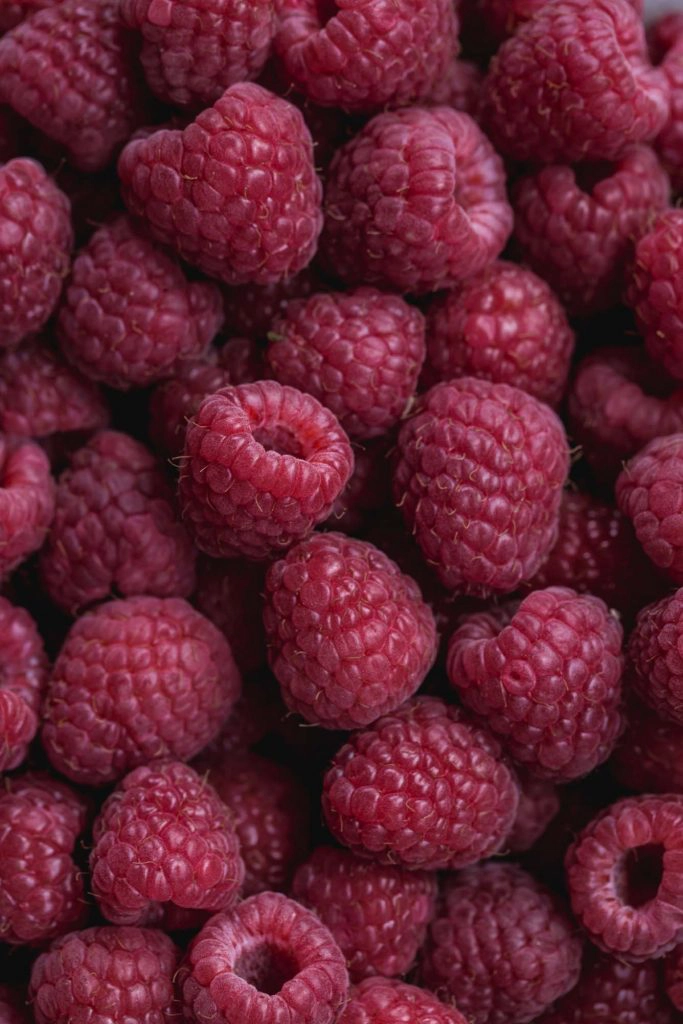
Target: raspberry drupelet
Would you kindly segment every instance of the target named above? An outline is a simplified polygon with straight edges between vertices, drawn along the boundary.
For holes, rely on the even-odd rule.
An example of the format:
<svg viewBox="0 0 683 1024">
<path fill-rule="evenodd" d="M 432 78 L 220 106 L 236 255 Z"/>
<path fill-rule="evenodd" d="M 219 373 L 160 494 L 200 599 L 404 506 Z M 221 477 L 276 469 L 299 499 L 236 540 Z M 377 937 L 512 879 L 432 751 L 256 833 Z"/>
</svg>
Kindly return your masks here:
<svg viewBox="0 0 683 1024">
<path fill-rule="evenodd" d="M 26 18 L 36 11 L 53 5 L 54 0 L 9 0 L 4 4 L 0 14 L 0 32 L 5 32 L 14 27 Z"/>
<path fill-rule="evenodd" d="M 53 517 L 55 506 L 55 486 L 50 471 L 49 460 L 43 449 L 33 442 L 0 435 L 0 578 L 5 577 L 31 554 L 40 548 L 44 541 Z"/>
<path fill-rule="evenodd" d="M 556 817 L 560 810 L 561 804 L 560 791 L 548 781 L 532 778 L 522 778 L 520 782 L 520 797 L 517 815 L 506 844 L 507 849 L 513 853 L 522 853 L 532 849 L 539 838 L 543 835 L 551 821 Z"/>
<path fill-rule="evenodd" d="M 0 597 L 0 773 L 16 769 L 25 760 L 29 746 L 38 729 L 40 707 L 48 676 L 48 662 L 41 637 L 34 621 L 26 609 L 14 606 L 5 597 Z"/>
<path fill-rule="evenodd" d="M 196 414 L 203 400 L 215 392 L 234 383 L 228 371 L 208 358 L 183 361 L 177 368 L 173 377 L 160 383 L 152 392 L 149 408 L 149 436 L 156 450 L 161 454 L 175 459 L 182 451 L 188 424 Z"/>
<path fill-rule="evenodd" d="M 466 113 L 476 119 L 482 84 L 483 74 L 478 65 L 471 61 L 453 57 L 445 74 L 434 85 L 429 94 L 422 102 L 427 105 L 452 107 L 456 110 Z"/>
<path fill-rule="evenodd" d="M 631 685 L 642 701 L 648 705 L 664 720 L 683 728 L 683 665 L 680 652 L 683 647 L 683 588 L 643 609 L 629 638 L 628 651 Z"/>
<path fill-rule="evenodd" d="M 379 977 L 368 979 L 351 988 L 348 1001 L 336 1024 L 421 1024 L 467 1024 L 466 1018 L 453 1006 L 447 1006 L 425 990 L 398 980 Z"/>
<path fill-rule="evenodd" d="M 671 376 L 683 381 L 683 259 L 680 254 L 683 249 L 683 210 L 671 209 L 661 215 L 637 243 L 632 274 L 628 289 L 627 300 L 635 312 L 639 329 L 649 353 Z"/>
<path fill-rule="evenodd" d="M 475 0 L 478 15 L 484 23 L 487 33 L 496 44 L 500 44 L 506 39 L 513 35 L 519 26 L 531 18 L 548 5 L 549 0 Z M 643 0 L 628 0 L 631 6 L 641 15 L 643 10 Z"/>
<path fill-rule="evenodd" d="M 657 793 L 683 793 L 683 727 L 661 718 L 648 707 L 632 699 L 627 705 L 626 712 L 627 727 L 610 761 L 611 771 L 621 785 L 638 794 Z"/>
<path fill-rule="evenodd" d="M 180 479 L 180 500 L 183 516 L 199 548 L 214 559 L 240 556 L 266 561 L 305 537 L 319 523 L 327 518 L 353 471 L 353 455 L 349 440 L 334 415 L 310 395 L 270 380 L 221 389 L 202 402 L 193 421 L 188 425 Z"/>
<path fill-rule="evenodd" d="M 235 660 L 241 671 L 246 673 L 255 671 L 265 666 L 267 657 L 265 635 L 262 618 L 265 570 L 262 565 L 241 559 L 222 561 L 201 556 L 197 568 L 197 584 L 193 598 L 193 602 L 201 613 L 218 627 L 229 642 Z"/>
</svg>

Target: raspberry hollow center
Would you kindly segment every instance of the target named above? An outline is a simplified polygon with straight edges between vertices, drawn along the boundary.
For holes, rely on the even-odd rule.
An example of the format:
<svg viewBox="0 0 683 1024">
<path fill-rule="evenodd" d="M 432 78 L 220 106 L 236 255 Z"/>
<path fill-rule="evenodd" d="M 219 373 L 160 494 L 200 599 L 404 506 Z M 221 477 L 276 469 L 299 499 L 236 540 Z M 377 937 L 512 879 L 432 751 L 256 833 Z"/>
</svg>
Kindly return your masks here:
<svg viewBox="0 0 683 1024">
<path fill-rule="evenodd" d="M 265 995 L 274 995 L 279 993 L 285 984 L 295 978 L 299 971 L 299 964 L 290 951 L 283 949 L 270 941 L 264 940 L 244 950 L 240 955 L 234 966 L 234 973 Z"/>
<path fill-rule="evenodd" d="M 652 843 L 629 850 L 623 859 L 622 866 L 623 876 L 618 887 L 624 903 L 636 909 L 640 908 L 656 898 L 664 873 L 664 866 L 663 862 L 664 848 L 659 844 Z"/>
<path fill-rule="evenodd" d="M 253 432 L 253 438 L 267 451 L 271 451 L 281 455 L 289 455 L 299 458 L 305 457 L 305 453 L 300 442 L 293 432 L 285 426 L 274 424 L 275 425 L 256 428 Z"/>
</svg>

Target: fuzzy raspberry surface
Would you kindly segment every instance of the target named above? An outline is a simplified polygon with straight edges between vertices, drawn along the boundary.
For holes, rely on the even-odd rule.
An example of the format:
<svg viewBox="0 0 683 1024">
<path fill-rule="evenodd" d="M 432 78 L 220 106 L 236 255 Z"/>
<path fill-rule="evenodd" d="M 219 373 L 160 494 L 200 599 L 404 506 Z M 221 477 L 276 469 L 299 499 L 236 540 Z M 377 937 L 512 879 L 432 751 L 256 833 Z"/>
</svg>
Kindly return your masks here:
<svg viewBox="0 0 683 1024">
<path fill-rule="evenodd" d="M 48 661 L 36 623 L 26 609 L 12 605 L 5 597 L 0 597 L 0 771 L 4 772 L 17 768 L 26 758 L 29 746 L 38 729 L 40 709 L 48 675 Z"/>
<path fill-rule="evenodd" d="M 664 720 L 683 727 L 683 665 L 680 652 L 683 647 L 683 589 L 678 591 L 643 609 L 629 638 L 628 653 L 632 685 L 639 697 L 647 704 Z"/>
<path fill-rule="evenodd" d="M 628 302 L 635 312 L 639 329 L 650 355 L 672 376 L 679 380 L 683 380 L 683 267 L 680 254 L 683 247 L 683 210 L 671 209 L 661 215 L 652 226 L 650 231 L 641 237 L 636 246 L 633 270 L 628 290 Z"/>
<path fill-rule="evenodd" d="M 462 60 L 457 57 L 453 57 L 444 76 L 437 81 L 424 101 L 424 105 L 445 106 L 468 114 L 476 119 L 481 91 L 483 76 L 482 72 L 477 64 L 469 60 Z"/>
<path fill-rule="evenodd" d="M 218 627 L 228 641 L 237 664 L 242 672 L 254 672 L 266 664 L 266 642 L 262 619 L 265 569 L 262 565 L 248 562 L 243 559 L 222 560 L 200 557 L 197 568 L 197 584 L 192 601 L 201 613 Z"/>
<path fill-rule="evenodd" d="M 367 979 L 351 989 L 349 999 L 338 1020 L 338 1024 L 421 1024 L 467 1024 L 466 1019 L 454 1006 L 447 1006 L 439 1001 L 427 991 L 394 979 L 378 977 Z"/>
<path fill-rule="evenodd" d="M 31 554 L 40 548 L 44 541 L 52 520 L 55 508 L 55 485 L 51 475 L 48 457 L 38 445 L 28 440 L 13 439 L 8 436 L 0 436 L 0 577 L 5 577 Z"/>
<path fill-rule="evenodd" d="M 662 163 L 670 175 L 673 188 L 676 193 L 680 193 L 683 188 L 683 33 L 671 32 L 675 42 L 670 42 L 661 64 L 661 69 L 668 81 L 671 95 L 669 118 L 656 139 L 654 145 Z M 673 18 L 682 16 L 673 13 Z"/>
<path fill-rule="evenodd" d="M 638 701 L 630 700 L 626 712 L 627 727 L 611 758 L 610 765 L 613 774 L 626 789 L 639 794 L 656 793 L 683 793 L 683 728 L 670 720 L 664 720 L 649 708 Z"/>
<path fill-rule="evenodd" d="M 477 12 L 485 26 L 487 34 L 498 44 L 514 34 L 520 25 L 534 16 L 549 4 L 549 0 L 475 0 Z M 641 16 L 643 12 L 643 0 L 628 0 L 629 5 Z"/>
<path fill-rule="evenodd" d="M 517 815 L 506 844 L 508 850 L 513 853 L 522 853 L 532 849 L 539 838 L 543 835 L 551 821 L 558 815 L 561 805 L 561 791 L 551 783 L 545 780 L 532 778 L 523 778 L 520 787 L 520 797 Z"/>
</svg>

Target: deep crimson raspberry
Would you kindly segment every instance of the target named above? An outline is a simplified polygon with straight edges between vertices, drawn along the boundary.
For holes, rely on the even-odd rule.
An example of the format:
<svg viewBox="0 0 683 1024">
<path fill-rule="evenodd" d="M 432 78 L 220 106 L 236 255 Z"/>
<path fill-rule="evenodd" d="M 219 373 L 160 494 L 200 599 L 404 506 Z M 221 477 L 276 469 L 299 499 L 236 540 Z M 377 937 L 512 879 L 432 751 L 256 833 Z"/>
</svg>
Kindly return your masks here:
<svg viewBox="0 0 683 1024">
<path fill-rule="evenodd" d="M 628 291 L 628 301 L 634 310 L 640 331 L 650 355 L 664 366 L 667 372 L 679 380 L 683 379 L 683 268 L 680 255 L 683 248 L 683 210 L 671 209 L 660 216 L 649 231 L 637 242 L 633 270 Z"/>
<path fill-rule="evenodd" d="M 327 522 L 329 527 L 351 534 L 358 534 L 367 525 L 376 521 L 377 516 L 383 509 L 391 507 L 391 468 L 390 457 L 393 453 L 393 436 L 377 439 L 364 446 L 354 445 L 354 469 L 346 487 L 335 502 Z"/>
<path fill-rule="evenodd" d="M 525 852 L 531 849 L 546 830 L 548 826 L 558 813 L 561 805 L 559 792 L 556 787 L 546 781 L 532 778 L 526 778 L 521 781 L 519 806 L 516 818 L 506 844 L 508 850 L 513 853 Z"/>
<path fill-rule="evenodd" d="M 227 639 L 239 668 L 244 672 L 252 672 L 264 666 L 266 661 L 265 636 L 262 619 L 265 570 L 263 566 L 240 559 L 223 561 L 203 557 L 198 561 L 197 584 L 193 600 L 199 611 L 217 626 Z"/>
<path fill-rule="evenodd" d="M 265 340 L 274 320 L 285 313 L 288 302 L 294 299 L 304 299 L 316 292 L 324 290 L 324 283 L 313 267 L 309 266 L 298 273 L 273 283 L 264 285 L 247 284 L 238 288 L 223 288 L 225 317 L 228 330 L 238 336 L 242 335 L 252 339 Z M 318 162 L 318 155 L 316 151 L 316 165 Z"/>
<path fill-rule="evenodd" d="M 485 268 L 500 254 L 512 229 L 512 213 L 507 201 L 503 163 L 471 116 L 442 106 L 431 109 L 414 108 L 377 115 L 349 142 L 338 151 L 328 171 L 325 202 L 325 227 L 321 245 L 324 257 L 335 273 L 349 284 L 373 284 L 395 290 L 422 293 L 449 286 Z"/>
<path fill-rule="evenodd" d="M 523 391 L 503 384 L 465 378 L 435 385 L 419 402 L 399 434 L 397 463 L 394 479 L 394 497 L 425 556 L 437 572 L 444 585 L 450 589 L 482 595 L 493 592 L 507 593 L 535 574 L 557 539 L 560 501 L 569 466 L 568 447 L 562 424 L 551 410 Z"/>
<path fill-rule="evenodd" d="M 299 272 L 313 258 L 322 224 L 321 185 L 315 173 L 311 137 L 299 111 L 290 103 L 253 84 L 236 84 L 183 130 L 163 129 L 129 143 L 117 164 L 124 198 L 132 214 L 142 217 L 152 236 L 209 275 L 233 285 L 244 283 L 269 284 Z"/>
<path fill-rule="evenodd" d="M 462 868 L 501 849 L 517 815 L 519 791 L 516 779 L 501 758 L 499 743 L 487 732 L 469 720 L 461 710 L 433 697 L 420 697 L 351 736 L 334 757 L 323 783 L 323 808 L 330 831 L 355 853 L 372 857 L 382 863 L 423 869 Z"/>
<path fill-rule="evenodd" d="M 40 634 L 32 617 L 24 608 L 16 607 L 0 596 L 0 771 L 5 772 L 18 767 L 26 757 L 28 746 L 37 732 L 42 698 L 48 674 L 48 663 Z"/>
<path fill-rule="evenodd" d="M 429 94 L 423 101 L 424 105 L 445 106 L 450 107 L 476 117 L 481 91 L 483 76 L 482 71 L 474 62 L 453 57 L 446 72 L 434 85 Z"/>
<path fill-rule="evenodd" d="M 354 469 L 350 444 L 336 417 L 311 396 L 270 380 L 221 389 L 202 403 L 187 430 L 180 482 L 180 500 L 184 517 L 199 547 L 213 558 L 243 556 L 262 560 L 277 554 L 307 535 L 319 523 L 326 519 Z"/>
<path fill-rule="evenodd" d="M 398 980 L 378 977 L 368 979 L 351 989 L 349 999 L 336 1024 L 429 1024 L 467 1024 L 465 1017 L 453 1006 L 448 1006 L 440 1002 L 429 992 Z"/>
<path fill-rule="evenodd" d="M 178 366 L 174 377 L 159 384 L 154 390 L 150 399 L 149 424 L 149 435 L 156 449 L 163 455 L 175 457 L 182 451 L 187 427 L 204 399 L 232 382 L 229 373 L 210 359 L 203 358 L 185 361 Z"/>
<path fill-rule="evenodd" d="M 233 384 L 251 383 L 269 377 L 268 370 L 265 358 L 265 348 L 258 341 L 254 341 L 249 338 L 235 336 L 230 338 L 221 345 L 217 353 L 218 364 L 226 370 Z"/>
<path fill-rule="evenodd" d="M 626 788 L 637 793 L 683 793 L 683 727 L 662 719 L 640 702 L 630 701 L 627 707 L 627 727 L 611 759 L 610 766 L 618 781 Z"/>
<path fill-rule="evenodd" d="M 55 487 L 50 471 L 49 461 L 43 450 L 35 443 L 0 436 L 0 577 L 6 576 L 29 555 L 41 547 L 53 517 L 55 505 Z"/>
<path fill-rule="evenodd" d="M 683 1010 L 683 946 L 679 946 L 667 957 L 665 980 L 666 991 L 671 1001 L 677 1009 Z"/>
<path fill-rule="evenodd" d="M 168 1024 L 177 1019 L 178 1009 L 174 1004 L 174 976 L 180 952 L 168 936 L 159 931 L 143 928 L 102 926 L 74 932 L 55 941 L 48 951 L 39 956 L 33 966 L 29 992 L 37 1024 L 68 1024 L 86 1018 L 94 1024 L 116 1021 L 125 1022 L 135 1020 L 145 1024 Z"/>
<path fill-rule="evenodd" d="M 218 287 L 208 282 L 189 282 L 179 265 L 158 247 L 147 240 L 125 216 L 97 230 L 75 259 L 59 312 L 58 331 L 61 346 L 68 359 L 89 377 L 115 388 L 143 387 L 173 374 L 179 361 L 201 356 L 223 323 L 222 298 Z"/>
<path fill-rule="evenodd" d="M 671 30 L 671 39 L 664 43 L 665 52 L 661 65 L 661 69 L 669 83 L 671 99 L 669 116 L 666 123 L 656 139 L 654 145 L 663 165 L 669 173 L 674 191 L 679 194 L 683 188 L 683 18 L 679 15 L 674 14 L 670 17 L 680 19 L 681 32 Z M 660 39 L 667 36 L 665 27 L 660 34 Z"/>
<path fill-rule="evenodd" d="M 349 851 L 320 845 L 297 870 L 292 886 L 292 897 L 313 910 L 329 929 L 345 957 L 352 982 L 357 983 L 370 976 L 397 977 L 408 973 L 424 940 L 428 924 L 435 912 L 437 890 L 436 877 L 432 872 L 411 871 L 395 866 L 378 864 L 358 857 Z"/>
<path fill-rule="evenodd" d="M 32 1020 L 27 1002 L 26 993 L 23 991 L 11 988 L 6 985 L 0 985 L 0 1024 L 29 1024 Z"/>
<path fill-rule="evenodd" d="M 7 0 L 0 11 L 0 32 L 4 32 L 9 30 L 36 11 L 54 4 L 56 0 Z"/>
<path fill-rule="evenodd" d="M 683 727 L 683 662 L 681 658 L 683 647 L 683 588 L 643 609 L 629 638 L 628 653 L 631 685 L 642 700 L 647 704 L 663 719 Z"/>
<path fill-rule="evenodd" d="M 487 32 L 497 44 L 512 35 L 520 25 L 549 5 L 552 0 L 476 0 L 476 7 L 486 27 Z M 629 4 L 641 15 L 643 11 L 643 0 L 628 0 Z"/>
</svg>

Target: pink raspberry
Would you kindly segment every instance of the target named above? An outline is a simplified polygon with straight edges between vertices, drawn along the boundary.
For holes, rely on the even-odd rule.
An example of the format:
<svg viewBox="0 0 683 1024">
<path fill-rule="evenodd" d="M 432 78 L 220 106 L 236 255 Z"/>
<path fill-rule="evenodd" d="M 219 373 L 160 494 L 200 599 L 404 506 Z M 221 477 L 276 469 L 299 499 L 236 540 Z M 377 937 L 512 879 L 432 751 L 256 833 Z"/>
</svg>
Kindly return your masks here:
<svg viewBox="0 0 683 1024">
<path fill-rule="evenodd" d="M 527 269 L 508 262 L 498 261 L 439 298 L 429 308 L 427 322 L 427 361 L 425 376 L 430 384 L 467 376 L 513 385 L 551 405 L 557 405 L 564 392 L 574 345 L 574 336 L 562 307 L 545 282 Z"/>
<path fill-rule="evenodd" d="M 664 720 L 683 727 L 683 664 L 680 653 L 683 648 L 683 588 L 643 609 L 629 638 L 628 650 L 629 664 L 632 671 L 631 685 L 640 698 L 647 704 Z"/>
<path fill-rule="evenodd" d="M 294 547 L 284 558 L 273 564 L 266 575 L 264 617 L 269 661 L 288 707 L 310 723 L 334 729 L 360 728 L 395 710 L 417 691 L 434 661 L 437 648 L 437 633 L 431 609 L 423 600 L 418 585 L 374 545 L 336 533 L 314 534 Z"/>
<path fill-rule="evenodd" d="M 29 745 L 37 732 L 41 705 L 48 674 L 48 663 L 41 638 L 34 620 L 24 608 L 16 607 L 3 597 L 0 597 L 0 770 L 4 772 L 17 768 L 26 758 Z"/>
<path fill-rule="evenodd" d="M 666 207 L 669 197 L 669 179 L 651 149 L 641 146 L 630 148 L 617 162 L 609 164 L 581 164 L 576 167 L 557 165 L 543 168 L 517 181 L 510 192 L 515 216 L 514 242 L 523 261 L 550 285 L 571 315 L 585 315 L 617 305 L 626 282 L 627 264 L 632 256 L 634 239 L 647 228 L 653 216 Z"/>
<path fill-rule="evenodd" d="M 677 1009 L 683 1010 L 683 946 L 679 946 L 667 957 L 665 980 L 666 991 L 671 1001 Z"/>
<path fill-rule="evenodd" d="M 683 210 L 671 209 L 659 217 L 649 231 L 636 244 L 635 260 L 627 298 L 636 315 L 638 326 L 650 355 L 665 368 L 667 372 L 678 380 L 683 380 L 683 265 L 680 254 L 683 247 Z"/>
<path fill-rule="evenodd" d="M 520 868 L 511 864 L 491 862 L 468 870 L 444 883 L 441 908 L 431 925 L 422 956 L 421 977 L 426 986 L 442 998 L 452 1001 L 472 1024 L 520 1024 L 532 1020 L 576 984 L 580 971 L 582 944 L 568 915 L 558 905 L 551 893 Z"/>
<path fill-rule="evenodd" d="M 25 992 L 5 985 L 0 985 L 0 1024 L 32 1024 L 33 1019 L 30 1013 Z"/>
<path fill-rule="evenodd" d="M 364 527 L 377 520 L 377 515 L 385 509 L 391 507 L 391 470 L 390 457 L 393 453 L 393 438 L 393 437 L 377 439 L 363 446 L 354 445 L 354 469 L 346 487 L 335 502 L 327 523 L 330 527 L 354 535 L 360 533 Z"/>
<path fill-rule="evenodd" d="M 170 938 L 159 931 L 143 928 L 102 926 L 74 932 L 55 941 L 48 951 L 39 956 L 33 966 L 29 992 L 37 1024 L 70 1024 L 77 1020 L 88 1020 L 95 1024 L 104 1024 L 105 1020 L 124 1022 L 135 1020 L 145 1024 L 170 1024 L 177 1019 L 178 1009 L 175 1005 L 173 981 L 180 953 Z"/>
<path fill-rule="evenodd" d="M 349 851 L 320 845 L 297 870 L 292 886 L 292 894 L 299 902 L 311 908 L 329 929 L 345 957 L 352 982 L 357 983 L 370 976 L 398 977 L 408 973 L 426 936 L 427 927 L 435 912 L 437 890 L 436 877 L 432 872 L 411 871 L 396 866 L 382 865 L 359 858 Z"/>
<path fill-rule="evenodd" d="M 69 266 L 73 237 L 69 201 L 37 162 L 27 159 L 14 159 L 0 168 L 0 347 L 13 347 L 28 335 L 41 329 L 56 307 Z M 4 44 L 0 39 L 0 55 Z"/>
<path fill-rule="evenodd" d="M 517 781 L 502 759 L 498 741 L 468 718 L 459 709 L 431 696 L 414 699 L 392 714 L 384 716 L 367 729 L 354 733 L 335 756 L 323 782 L 323 808 L 330 832 L 354 852 L 385 864 L 427 869 L 459 869 L 499 851 L 511 829 L 517 812 L 519 793 Z"/>
<path fill-rule="evenodd" d="M 215 626 L 180 599 L 137 597 L 101 605 L 76 621 L 66 637 L 50 678 L 43 714 L 42 742 L 53 765 L 70 779 L 95 786 L 118 779 L 128 771 L 155 758 L 169 756 L 190 760 L 215 738 L 238 697 L 242 683 L 227 643 Z"/>
<path fill-rule="evenodd" d="M 298 388 L 311 394 L 334 413 L 351 439 L 365 440 L 386 434 L 402 417 L 414 393 L 425 354 L 425 322 L 421 313 L 398 296 L 385 294 L 371 288 L 361 288 L 345 293 L 316 294 L 307 300 L 290 301 L 282 318 L 275 321 L 270 332 L 267 358 L 273 377 L 282 384 Z"/>
<path fill-rule="evenodd" d="M 336 1024 L 429 1024 L 468 1024 L 464 1016 L 453 1006 L 446 1006 L 427 991 L 394 979 L 376 977 L 368 979 L 350 990 L 350 998 Z"/>
<path fill-rule="evenodd" d="M 312 141 L 300 112 L 290 103 L 253 84 L 234 85 L 183 130 L 160 129 L 148 137 L 131 141 L 120 157 L 118 167 L 124 199 L 132 214 L 142 217 L 152 236 L 208 275 L 234 285 L 243 283 L 270 284 L 304 269 L 314 255 L 322 224 L 321 185 L 314 169 Z"/>
<path fill-rule="evenodd" d="M 324 282 L 318 276 L 315 269 L 309 266 L 298 273 L 269 284 L 261 285 L 250 283 L 238 288 L 224 288 L 223 293 L 226 324 L 231 333 L 258 340 L 265 340 L 273 322 L 276 318 L 284 315 L 288 303 L 293 299 L 305 299 L 317 292 L 324 290 Z M 316 151 L 316 165 L 318 162 L 318 155 Z"/>
<path fill-rule="evenodd" d="M 680 19 L 681 31 L 672 32 L 673 39 L 665 46 L 665 52 L 661 65 L 661 70 L 668 80 L 671 98 L 669 118 L 655 141 L 654 145 L 662 163 L 670 175 L 673 188 L 676 193 L 683 191 L 683 16 L 674 14 L 671 17 Z"/>
<path fill-rule="evenodd" d="M 466 113 L 476 118 L 482 86 L 483 74 L 478 65 L 473 62 L 453 57 L 445 74 L 435 83 L 427 97 L 422 101 L 425 105 L 444 106 Z"/>
<path fill-rule="evenodd" d="M 247 899 L 230 912 L 217 915 L 206 924 L 190 945 L 179 979 L 187 1019 L 213 1021 L 217 1024 L 281 1024 L 333 1024 L 346 998 L 348 978 L 343 956 L 327 928 L 309 911 L 281 894 L 264 892 Z"/>
<path fill-rule="evenodd" d="M 268 57 L 276 26 L 276 8 L 271 0 L 251 0 L 246 4 L 239 0 L 170 0 L 161 4 L 151 0 L 121 0 L 121 15 L 125 24 L 140 31 L 142 36 L 141 61 L 149 87 L 164 101 L 179 106 L 205 107 L 215 102 L 229 86 L 257 77 Z"/>
<path fill-rule="evenodd" d="M 400 431 L 394 483 L 394 496 L 424 555 L 448 589 L 480 595 L 510 592 L 537 571 L 557 539 L 560 501 L 569 466 L 568 445 L 562 424 L 549 408 L 516 387 L 468 378 L 437 384 L 420 401 Z"/>
<path fill-rule="evenodd" d="M 29 441 L 16 440 L 0 436 L 0 577 L 5 577 L 32 553 L 41 547 L 51 523 L 55 508 L 55 489 L 47 456 L 39 446 Z"/>
<path fill-rule="evenodd" d="M 162 250 L 147 240 L 125 216 L 97 230 L 76 258 L 59 313 L 58 330 L 61 346 L 68 359 L 87 376 L 115 388 L 143 387 L 173 374 L 179 361 L 201 356 L 223 323 L 222 299 L 218 287 L 208 282 L 189 282 L 179 265 Z"/>
<path fill-rule="evenodd" d="M 198 562 L 197 581 L 193 601 L 201 613 L 218 627 L 228 641 L 237 664 L 242 672 L 252 672 L 264 666 L 266 661 L 266 644 L 262 618 L 265 570 L 263 566 L 238 559 L 223 561 L 202 557 Z"/>
<path fill-rule="evenodd" d="M 162 597 L 189 596 L 194 586 L 195 552 L 188 535 L 176 515 L 172 491 L 153 455 L 140 443 L 127 435 L 113 431 L 104 431 L 97 434 L 73 456 L 69 466 L 58 479 L 54 521 L 41 558 L 42 579 L 52 601 L 71 613 L 116 593 L 125 597 L 143 593 Z"/>
<path fill-rule="evenodd" d="M 627 727 L 609 763 L 613 774 L 624 787 L 637 793 L 683 793 L 683 727 L 661 718 L 639 702 L 631 701 L 627 708 Z"/>
<path fill-rule="evenodd" d="M 236 901 L 244 876 L 244 865 L 239 853 L 239 844 L 229 812 L 210 785 L 188 766 L 176 761 L 156 761 L 129 773 L 104 803 L 94 824 L 93 835 L 94 844 L 90 857 L 92 889 L 103 915 L 115 924 L 141 924 L 161 905 L 169 903 L 182 908 L 216 911 L 230 907 Z"/>
<path fill-rule="evenodd" d="M 244 556 L 261 561 L 278 554 L 307 535 L 319 523 L 325 520 L 349 479 L 353 468 L 353 456 L 349 441 L 334 415 L 309 395 L 271 380 L 225 388 L 203 401 L 193 421 L 188 425 L 180 481 L 180 498 L 183 515 L 199 548 L 214 558 Z"/>
<path fill-rule="evenodd" d="M 530 778 L 521 780 L 520 797 L 517 815 L 506 844 L 508 850 L 513 853 L 526 852 L 531 849 L 544 833 L 550 823 L 560 811 L 561 802 L 559 793 L 555 786 L 544 780 Z"/>
<path fill-rule="evenodd" d="M 472 117 L 445 107 L 430 109 L 415 108 L 377 115 L 355 137 L 338 151 L 327 174 L 325 231 L 320 246 L 333 272 L 348 283 L 371 284 L 399 291 L 422 293 L 450 286 L 488 266 L 500 254 L 512 229 L 512 213 L 507 201 L 504 168 L 501 160 Z"/>
<path fill-rule="evenodd" d="M 192 420 L 204 399 L 232 382 L 228 370 L 206 358 L 185 361 L 177 366 L 175 376 L 160 383 L 152 392 L 149 409 L 149 433 L 154 446 L 162 455 L 175 458 L 182 452 L 187 426 Z"/>
</svg>

